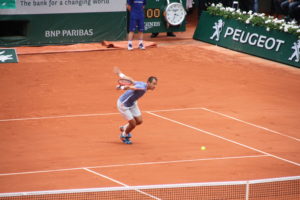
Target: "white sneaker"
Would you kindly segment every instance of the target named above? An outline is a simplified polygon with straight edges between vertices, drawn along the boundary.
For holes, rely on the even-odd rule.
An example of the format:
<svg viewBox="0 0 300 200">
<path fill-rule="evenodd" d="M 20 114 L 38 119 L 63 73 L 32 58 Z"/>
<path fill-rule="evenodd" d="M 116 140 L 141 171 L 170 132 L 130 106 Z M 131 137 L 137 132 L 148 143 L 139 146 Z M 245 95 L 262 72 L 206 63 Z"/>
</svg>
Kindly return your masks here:
<svg viewBox="0 0 300 200">
<path fill-rule="evenodd" d="M 128 50 L 133 50 L 133 48 L 132 44 L 128 44 Z"/>
<path fill-rule="evenodd" d="M 139 45 L 139 49 L 144 50 L 145 50 L 145 45 L 144 47 L 143 43 L 140 43 Z"/>
</svg>

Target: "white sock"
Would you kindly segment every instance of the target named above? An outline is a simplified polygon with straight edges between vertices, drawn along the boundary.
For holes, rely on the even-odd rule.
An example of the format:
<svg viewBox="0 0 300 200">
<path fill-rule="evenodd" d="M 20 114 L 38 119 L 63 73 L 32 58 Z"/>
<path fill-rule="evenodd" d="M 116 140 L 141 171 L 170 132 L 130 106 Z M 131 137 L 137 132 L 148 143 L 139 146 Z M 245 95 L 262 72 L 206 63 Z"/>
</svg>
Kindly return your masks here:
<svg viewBox="0 0 300 200">
<path fill-rule="evenodd" d="M 122 137 L 126 137 L 126 132 L 124 131 L 121 133 Z"/>
<path fill-rule="evenodd" d="M 128 44 L 131 44 L 132 46 L 132 40 L 130 40 L 129 39 Z"/>
<path fill-rule="evenodd" d="M 122 126 L 123 128 L 123 132 L 121 133 L 124 138 L 127 134 L 126 135 L 126 130 L 129 124 L 128 123 Z"/>
<path fill-rule="evenodd" d="M 143 44 L 143 40 L 139 40 L 139 44 Z"/>
<path fill-rule="evenodd" d="M 129 124 L 128 123 L 124 125 L 123 126 L 124 130 L 126 130 Z"/>
</svg>

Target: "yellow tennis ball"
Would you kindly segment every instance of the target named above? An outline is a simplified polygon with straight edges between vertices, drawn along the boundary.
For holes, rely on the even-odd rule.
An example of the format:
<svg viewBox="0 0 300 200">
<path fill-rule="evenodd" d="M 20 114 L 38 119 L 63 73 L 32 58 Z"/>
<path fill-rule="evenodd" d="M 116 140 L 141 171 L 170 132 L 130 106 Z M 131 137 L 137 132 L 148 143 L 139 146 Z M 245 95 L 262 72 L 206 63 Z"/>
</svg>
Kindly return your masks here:
<svg viewBox="0 0 300 200">
<path fill-rule="evenodd" d="M 206 147 L 205 146 L 201 146 L 201 150 L 206 150 Z"/>
</svg>

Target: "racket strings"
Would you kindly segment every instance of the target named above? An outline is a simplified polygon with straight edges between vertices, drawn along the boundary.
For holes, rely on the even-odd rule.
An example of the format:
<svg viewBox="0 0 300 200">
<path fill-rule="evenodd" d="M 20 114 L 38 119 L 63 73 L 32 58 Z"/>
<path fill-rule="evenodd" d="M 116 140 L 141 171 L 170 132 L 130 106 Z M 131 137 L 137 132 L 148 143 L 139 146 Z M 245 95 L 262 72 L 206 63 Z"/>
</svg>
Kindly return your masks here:
<svg viewBox="0 0 300 200">
<path fill-rule="evenodd" d="M 131 85 L 134 83 L 130 80 L 126 79 L 119 79 L 118 82 L 120 85 Z"/>
</svg>

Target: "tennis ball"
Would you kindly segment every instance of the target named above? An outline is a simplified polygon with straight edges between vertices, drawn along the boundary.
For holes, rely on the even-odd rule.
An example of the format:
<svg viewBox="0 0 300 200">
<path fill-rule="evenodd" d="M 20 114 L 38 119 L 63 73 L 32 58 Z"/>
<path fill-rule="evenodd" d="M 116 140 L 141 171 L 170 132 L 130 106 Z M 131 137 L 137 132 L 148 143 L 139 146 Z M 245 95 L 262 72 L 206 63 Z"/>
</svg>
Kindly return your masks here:
<svg viewBox="0 0 300 200">
<path fill-rule="evenodd" d="M 206 150 L 206 147 L 205 146 L 201 146 L 201 150 Z"/>
</svg>

